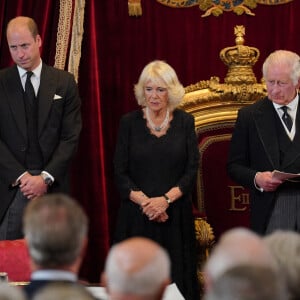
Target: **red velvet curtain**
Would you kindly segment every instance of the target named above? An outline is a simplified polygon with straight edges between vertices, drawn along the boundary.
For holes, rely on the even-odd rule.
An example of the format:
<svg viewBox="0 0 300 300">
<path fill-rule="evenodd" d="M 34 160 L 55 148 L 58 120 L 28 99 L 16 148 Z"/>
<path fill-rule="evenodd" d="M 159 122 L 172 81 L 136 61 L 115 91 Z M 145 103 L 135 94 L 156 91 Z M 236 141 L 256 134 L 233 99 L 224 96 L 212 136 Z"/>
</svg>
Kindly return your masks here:
<svg viewBox="0 0 300 300">
<path fill-rule="evenodd" d="M 100 92 L 102 113 L 101 118 L 103 126 L 103 146 L 105 166 L 103 162 L 105 178 L 91 179 L 99 185 L 104 183 L 107 191 L 107 201 L 109 229 L 110 238 L 114 227 L 119 198 L 113 182 L 112 162 L 118 123 L 121 115 L 138 107 L 134 98 L 133 89 L 133 84 L 137 82 L 140 73 L 145 64 L 154 59 L 163 59 L 173 66 L 182 82 L 185 86 L 202 80 L 206 80 L 213 76 L 219 76 L 222 83 L 227 72 L 227 68 L 219 58 L 219 51 L 225 47 L 235 46 L 234 26 L 239 25 L 244 25 L 246 30 L 245 45 L 257 47 L 260 51 L 260 58 L 254 68 L 257 79 L 260 80 L 262 63 L 268 54 L 276 49 L 284 48 L 300 53 L 300 40 L 298 36 L 300 29 L 300 22 L 296 21 L 300 10 L 300 1 L 296 0 L 284 5 L 259 5 L 252 11 L 256 16 L 243 15 L 239 16 L 232 12 L 225 12 L 218 17 L 210 16 L 205 18 L 201 17 L 204 13 L 196 6 L 189 8 L 171 8 L 160 4 L 154 0 L 141 0 L 143 12 L 142 17 L 128 17 L 127 0 L 92 1 L 88 0 L 86 6 L 85 28 L 92 23 L 96 23 L 96 31 L 94 37 L 86 33 L 83 43 L 84 50 L 94 40 L 97 45 L 98 67 L 85 54 L 82 58 L 80 84 L 85 84 L 84 88 L 91 84 L 83 78 L 96 67 L 100 70 Z M 99 199 L 99 209 L 93 209 L 93 218 L 103 218 L 105 213 L 102 202 L 106 199 Z M 92 103 L 95 99 L 84 99 L 89 113 L 88 118 L 92 116 Z M 92 149 L 85 148 L 85 154 L 89 153 L 95 158 L 101 159 L 100 155 Z M 93 228 L 95 235 L 103 235 L 102 228 Z M 98 252 L 101 266 L 104 252 Z M 83 74 L 82 70 L 83 66 L 89 70 L 87 74 Z M 92 9 L 95 9 L 94 15 L 90 14 Z M 216 183 L 221 178 L 215 178 Z"/>
<path fill-rule="evenodd" d="M 59 14 L 59 0 L 30 1 L 22 0 L 0 0 L 0 32 L 1 36 L 0 45 L 0 66 L 1 68 L 9 66 L 12 63 L 7 45 L 5 32 L 8 21 L 12 18 L 19 15 L 29 16 L 35 19 L 39 27 L 40 33 L 43 39 L 42 52 L 43 59 L 47 64 L 53 65 L 55 56 L 57 27 Z"/>
<path fill-rule="evenodd" d="M 104 147 L 102 121 L 102 110 L 100 98 L 100 74 L 99 53 L 98 23 L 99 18 L 96 14 L 97 8 L 93 5 L 98 1 L 87 1 L 84 44 L 82 56 L 83 62 L 80 68 L 80 80 L 79 85 L 82 102 L 83 128 L 79 148 L 72 167 L 72 194 L 83 206 L 90 218 L 90 225 L 89 244 L 84 262 L 81 271 L 80 277 L 91 282 L 99 282 L 100 274 L 109 245 L 109 227 L 106 190 L 106 180 L 105 167 L 106 161 L 104 153 Z M 18 15 L 25 15 L 34 18 L 38 25 L 43 42 L 42 49 L 42 58 L 44 62 L 54 66 L 56 46 L 57 28 L 60 4 L 60 0 L 47 0 L 41 1 L 1 0 L 0 5 L 0 15 L 1 19 L 0 28 L 1 39 L 0 46 L 0 68 L 6 67 L 12 64 L 6 40 L 5 32 L 7 23 L 10 19 Z"/>
<path fill-rule="evenodd" d="M 100 60 L 100 48 L 102 44 L 99 34 L 100 22 L 101 18 L 97 15 L 97 1 L 87 1 L 85 13 L 84 38 L 83 37 L 82 55 L 79 76 L 79 86 L 82 99 L 82 104 L 83 126 L 78 154 L 74 166 L 74 186 L 73 184 L 74 195 L 84 206 L 90 219 L 90 231 L 88 252 L 81 272 L 83 277 L 92 282 L 99 282 L 106 254 L 109 248 L 110 238 L 109 214 L 112 194 L 111 192 L 107 195 L 108 186 L 107 181 L 111 184 L 111 162 L 106 159 L 106 151 L 105 146 L 108 142 L 104 140 L 104 133 L 109 130 L 109 127 L 102 127 L 102 121 L 104 113 L 100 94 L 101 88 L 100 80 L 102 73 L 100 70 L 101 65 Z"/>
<path fill-rule="evenodd" d="M 257 47 L 261 52 L 261 56 L 254 69 L 258 79 L 260 79 L 262 62 L 271 51 L 281 48 L 289 49 L 300 53 L 300 40 L 298 36 L 300 25 L 296 20 L 300 9 L 300 0 L 295 0 L 285 5 L 258 5 L 253 11 L 255 16 L 244 15 L 238 16 L 232 12 L 226 12 L 218 17 L 210 16 L 202 19 L 203 12 L 196 6 L 191 8 L 177 9 L 164 6 L 153 0 L 141 0 L 144 14 L 140 17 L 128 17 L 127 0 L 86 0 L 84 23 L 84 33 L 78 83 L 82 100 L 83 128 L 78 151 L 73 166 L 73 195 L 84 207 L 90 218 L 90 241 L 88 251 L 81 272 L 82 277 L 92 282 L 98 282 L 113 231 L 119 203 L 119 198 L 113 180 L 113 167 L 112 162 L 118 125 L 121 115 L 137 107 L 133 93 L 133 86 L 145 64 L 154 59 L 163 59 L 172 65 L 185 86 L 217 75 L 223 82 L 227 69 L 219 58 L 219 51 L 225 47 L 235 45 L 234 25 L 244 25 L 246 29 L 245 41 L 247 45 Z M 54 65 L 57 26 L 59 10 L 59 0 L 30 1 L 20 0 L 0 0 L 0 35 L 0 67 L 5 67 L 11 63 L 6 43 L 5 28 L 8 20 L 17 15 L 26 15 L 31 16 L 38 22 L 43 40 L 43 60 L 47 63 Z"/>
</svg>

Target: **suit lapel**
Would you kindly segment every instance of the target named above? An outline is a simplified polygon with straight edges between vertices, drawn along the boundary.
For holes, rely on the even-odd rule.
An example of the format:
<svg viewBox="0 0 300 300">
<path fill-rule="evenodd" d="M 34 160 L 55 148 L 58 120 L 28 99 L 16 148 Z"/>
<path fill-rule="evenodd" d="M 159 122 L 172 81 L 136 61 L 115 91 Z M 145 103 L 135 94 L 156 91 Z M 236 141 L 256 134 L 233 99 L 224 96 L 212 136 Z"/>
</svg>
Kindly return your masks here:
<svg viewBox="0 0 300 300">
<path fill-rule="evenodd" d="M 55 77 L 50 67 L 44 64 L 43 63 L 41 74 L 40 85 L 38 95 L 39 106 L 38 119 L 38 135 L 40 135 L 44 126 L 51 108 L 56 89 Z"/>
<path fill-rule="evenodd" d="M 8 100 L 8 105 L 10 106 L 12 115 L 13 115 L 18 127 L 25 139 L 27 135 L 26 115 L 24 102 L 23 97 L 23 89 L 18 70 L 16 66 L 14 67 L 7 69 L 7 73 L 3 80 L 4 85 L 4 89 Z"/>
<path fill-rule="evenodd" d="M 264 148 L 267 156 L 270 162 L 274 169 L 279 168 L 280 164 L 280 157 L 279 148 L 276 129 L 275 119 L 276 115 L 275 114 L 273 105 L 271 101 L 266 97 L 261 103 L 257 110 L 253 113 L 254 117 L 255 124 L 259 137 Z"/>
</svg>

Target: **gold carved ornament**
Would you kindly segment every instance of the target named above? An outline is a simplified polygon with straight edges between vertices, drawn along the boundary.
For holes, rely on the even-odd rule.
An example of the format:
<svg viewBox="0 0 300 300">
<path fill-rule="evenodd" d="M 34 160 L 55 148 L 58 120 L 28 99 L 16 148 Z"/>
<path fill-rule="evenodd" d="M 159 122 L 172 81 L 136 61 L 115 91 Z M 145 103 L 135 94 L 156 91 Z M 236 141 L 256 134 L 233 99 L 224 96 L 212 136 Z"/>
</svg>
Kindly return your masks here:
<svg viewBox="0 0 300 300">
<path fill-rule="evenodd" d="M 197 277 L 201 287 L 204 287 L 204 275 L 202 271 L 203 265 L 204 263 L 207 259 L 213 247 L 215 240 L 215 238 L 213 230 L 209 223 L 205 220 L 199 217 L 196 217 L 194 221 L 194 225 L 196 238 L 197 244 L 196 242 L 197 254 Z M 204 290 L 201 290 L 201 294 L 203 294 Z"/>
<path fill-rule="evenodd" d="M 173 8 L 185 8 L 194 6 L 198 5 L 200 10 L 205 11 L 205 13 L 201 16 L 204 17 L 211 15 L 218 16 L 224 12 L 232 11 L 238 15 L 242 15 L 244 13 L 248 15 L 254 16 L 255 15 L 250 9 L 256 8 L 257 4 L 273 5 L 285 4 L 294 0 L 155 0 L 159 3 Z M 128 6 L 129 16 L 142 16 L 142 11 L 141 0 L 128 0 Z"/>
<path fill-rule="evenodd" d="M 234 27 L 235 41 L 236 45 L 224 48 L 220 52 L 220 58 L 228 68 L 224 83 L 221 83 L 220 78 L 216 76 L 211 77 L 210 80 L 203 80 L 194 84 L 185 87 L 185 95 L 180 107 L 195 116 L 195 122 L 196 128 L 203 128 L 203 126 L 215 125 L 219 123 L 224 124 L 224 121 L 229 122 L 235 122 L 238 109 L 245 105 L 256 101 L 266 95 L 266 88 L 264 82 L 258 83 L 252 68 L 259 58 L 260 53 L 258 49 L 244 44 L 245 26 L 238 25 Z"/>
<path fill-rule="evenodd" d="M 128 10 L 129 16 L 135 16 L 137 17 L 142 15 L 142 11 L 141 0 L 128 0 Z"/>
</svg>

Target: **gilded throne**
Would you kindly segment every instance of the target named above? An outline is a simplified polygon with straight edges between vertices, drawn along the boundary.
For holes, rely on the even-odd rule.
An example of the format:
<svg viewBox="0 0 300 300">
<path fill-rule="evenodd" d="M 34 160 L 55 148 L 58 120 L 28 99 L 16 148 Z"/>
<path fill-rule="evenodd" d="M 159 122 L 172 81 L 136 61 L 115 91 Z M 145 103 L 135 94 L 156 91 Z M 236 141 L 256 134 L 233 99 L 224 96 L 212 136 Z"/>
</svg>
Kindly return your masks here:
<svg viewBox="0 0 300 300">
<path fill-rule="evenodd" d="M 229 144 L 236 119 L 238 110 L 242 107 L 252 103 L 266 95 L 264 82 L 258 83 L 252 68 L 259 58 L 260 53 L 257 48 L 244 45 L 245 26 L 236 26 L 234 30 L 236 46 L 226 47 L 220 51 L 220 58 L 228 68 L 228 71 L 223 84 L 218 77 L 213 77 L 208 80 L 204 80 L 186 87 L 186 93 L 181 108 L 195 116 L 195 124 L 199 143 L 200 163 L 194 202 L 197 212 L 195 222 L 196 234 L 199 248 L 198 275 L 201 282 L 201 268 L 214 242 L 225 230 L 237 226 L 249 227 L 249 195 L 247 190 L 233 182 L 226 174 L 226 164 Z"/>
</svg>

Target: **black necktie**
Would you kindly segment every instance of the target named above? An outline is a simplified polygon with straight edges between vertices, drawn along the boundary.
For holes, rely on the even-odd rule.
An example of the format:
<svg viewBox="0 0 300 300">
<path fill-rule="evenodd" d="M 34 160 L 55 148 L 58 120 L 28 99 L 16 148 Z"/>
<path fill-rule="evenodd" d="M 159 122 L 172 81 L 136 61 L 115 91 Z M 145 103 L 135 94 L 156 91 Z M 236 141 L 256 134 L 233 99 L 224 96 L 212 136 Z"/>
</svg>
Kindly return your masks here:
<svg viewBox="0 0 300 300">
<path fill-rule="evenodd" d="M 289 131 L 291 130 L 293 123 L 292 119 L 288 112 L 287 113 L 288 108 L 287 106 L 284 106 L 280 107 L 283 111 L 282 119 Z"/>
<path fill-rule="evenodd" d="M 35 102 L 35 94 L 34 89 L 32 84 L 31 79 L 30 79 L 33 74 L 33 72 L 29 71 L 27 72 L 27 76 L 25 84 L 25 93 L 28 99 L 30 105 L 33 105 Z"/>
</svg>

